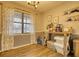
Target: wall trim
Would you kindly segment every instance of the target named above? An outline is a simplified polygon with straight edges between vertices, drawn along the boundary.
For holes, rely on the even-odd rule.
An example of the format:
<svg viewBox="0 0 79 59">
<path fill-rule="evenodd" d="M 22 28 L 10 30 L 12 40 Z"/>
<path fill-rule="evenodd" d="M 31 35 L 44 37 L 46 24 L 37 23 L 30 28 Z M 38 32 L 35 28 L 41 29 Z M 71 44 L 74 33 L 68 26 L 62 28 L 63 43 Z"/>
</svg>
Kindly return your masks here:
<svg viewBox="0 0 79 59">
<path fill-rule="evenodd" d="M 29 43 L 31 44 L 27 44 L 19 46 L 14 47 L 11 49 L 14 49 L 22 47 L 33 44 L 34 43 Z"/>
<path fill-rule="evenodd" d="M 20 48 L 26 46 L 33 44 L 34 43 L 30 43 L 30 44 L 21 45 L 21 46 L 14 47 L 8 50 L 6 50 L 0 51 L 1 52 L 9 51 L 10 50 Z"/>
<path fill-rule="evenodd" d="M 15 34 L 14 36 L 19 35 L 31 35 L 31 33 L 22 33 L 24 34 L 17 33 L 19 34 Z"/>
<path fill-rule="evenodd" d="M 35 33 L 38 32 L 49 32 L 47 31 L 35 31 Z"/>
<path fill-rule="evenodd" d="M 79 35 L 79 33 L 72 33 L 75 35 Z"/>
</svg>

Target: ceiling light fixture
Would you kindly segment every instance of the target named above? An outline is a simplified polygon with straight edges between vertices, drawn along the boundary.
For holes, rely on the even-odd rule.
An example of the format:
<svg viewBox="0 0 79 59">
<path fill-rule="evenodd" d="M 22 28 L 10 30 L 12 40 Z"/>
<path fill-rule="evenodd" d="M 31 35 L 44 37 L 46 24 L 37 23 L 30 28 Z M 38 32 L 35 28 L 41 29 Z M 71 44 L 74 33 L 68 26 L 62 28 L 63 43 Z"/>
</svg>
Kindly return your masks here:
<svg viewBox="0 0 79 59">
<path fill-rule="evenodd" d="M 27 1 L 28 5 L 34 6 L 36 9 L 38 7 L 39 1 Z"/>
</svg>

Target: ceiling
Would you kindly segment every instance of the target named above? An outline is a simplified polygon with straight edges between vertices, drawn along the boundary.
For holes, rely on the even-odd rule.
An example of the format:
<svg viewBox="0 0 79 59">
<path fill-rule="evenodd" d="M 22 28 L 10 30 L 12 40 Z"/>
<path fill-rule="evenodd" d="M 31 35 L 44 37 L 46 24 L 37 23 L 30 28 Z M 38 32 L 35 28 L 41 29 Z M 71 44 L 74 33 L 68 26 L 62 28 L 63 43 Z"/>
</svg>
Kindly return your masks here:
<svg viewBox="0 0 79 59">
<path fill-rule="evenodd" d="M 46 12 L 46 11 L 51 9 L 63 3 L 63 1 L 38 1 L 40 2 L 36 10 L 40 12 Z M 35 8 L 32 6 L 27 5 L 27 2 L 25 1 L 16 1 L 18 2 L 14 2 L 24 6 L 26 6 L 33 9 Z"/>
</svg>

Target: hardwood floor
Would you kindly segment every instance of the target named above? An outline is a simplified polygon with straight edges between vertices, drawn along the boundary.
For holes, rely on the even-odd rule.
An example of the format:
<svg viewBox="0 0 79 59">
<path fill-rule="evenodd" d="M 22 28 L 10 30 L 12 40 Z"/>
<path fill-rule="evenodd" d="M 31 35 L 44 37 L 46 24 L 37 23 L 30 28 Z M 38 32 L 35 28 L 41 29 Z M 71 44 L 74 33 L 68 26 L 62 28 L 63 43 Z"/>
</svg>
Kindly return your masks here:
<svg viewBox="0 0 79 59">
<path fill-rule="evenodd" d="M 55 52 L 57 51 L 53 51 L 44 46 L 38 45 L 36 45 L 32 44 L 34 45 L 30 45 L 23 47 L 19 48 L 10 50 L 8 51 L 2 52 L 0 53 L 0 57 L 62 57 L 62 55 L 57 53 Z"/>
</svg>

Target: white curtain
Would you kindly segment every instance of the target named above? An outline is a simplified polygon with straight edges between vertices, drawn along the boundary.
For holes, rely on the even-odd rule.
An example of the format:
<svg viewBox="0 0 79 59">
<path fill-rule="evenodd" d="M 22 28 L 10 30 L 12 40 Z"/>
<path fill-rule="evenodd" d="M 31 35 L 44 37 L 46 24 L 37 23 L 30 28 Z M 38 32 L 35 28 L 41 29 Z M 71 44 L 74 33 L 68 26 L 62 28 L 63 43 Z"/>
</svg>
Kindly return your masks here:
<svg viewBox="0 0 79 59">
<path fill-rule="evenodd" d="M 35 33 L 35 19 L 34 14 L 31 14 L 32 26 L 31 30 L 32 28 L 31 35 L 31 42 L 32 44 L 36 44 L 36 40 Z"/>
<path fill-rule="evenodd" d="M 3 26 L 2 39 L 2 50 L 8 50 L 12 48 L 13 48 L 13 44 L 14 42 L 13 37 L 14 31 L 13 30 L 14 26 L 13 25 L 13 21 L 14 9 L 6 8 L 4 8 L 4 12 L 3 15 L 4 13 L 3 20 Z"/>
<path fill-rule="evenodd" d="M 2 50 L 5 51 L 3 50 L 8 50 L 14 48 L 14 33 L 15 35 L 14 30 L 14 23 L 13 25 L 14 21 L 15 10 L 14 9 L 6 8 L 4 8 L 4 13 L 3 22 L 3 26 L 2 39 Z M 30 18 L 32 18 L 32 22 L 31 35 L 31 43 L 34 43 L 35 39 L 34 41 L 35 37 L 34 25 L 34 21 L 33 23 L 34 20 L 33 17 Z M 32 14 L 31 16 L 33 16 Z"/>
</svg>

